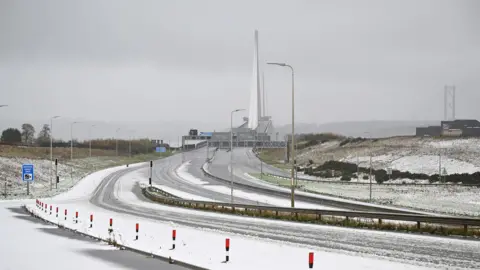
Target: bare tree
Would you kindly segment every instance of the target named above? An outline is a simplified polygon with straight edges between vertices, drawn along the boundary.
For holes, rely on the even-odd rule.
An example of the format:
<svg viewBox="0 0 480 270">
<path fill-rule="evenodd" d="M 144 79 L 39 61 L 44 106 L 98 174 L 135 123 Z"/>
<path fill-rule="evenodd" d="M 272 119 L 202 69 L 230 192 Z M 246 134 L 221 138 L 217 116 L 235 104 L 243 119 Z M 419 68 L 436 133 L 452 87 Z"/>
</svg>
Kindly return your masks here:
<svg viewBox="0 0 480 270">
<path fill-rule="evenodd" d="M 44 143 L 49 143 L 51 134 L 50 126 L 48 124 L 44 124 L 40 132 L 38 133 L 37 138 L 37 144 L 41 145 L 42 147 Z"/>
<path fill-rule="evenodd" d="M 35 129 L 31 124 L 27 123 L 26 123 L 22 125 L 22 134 L 21 132 L 23 142 L 26 144 L 32 144 L 34 140 Z"/>
</svg>

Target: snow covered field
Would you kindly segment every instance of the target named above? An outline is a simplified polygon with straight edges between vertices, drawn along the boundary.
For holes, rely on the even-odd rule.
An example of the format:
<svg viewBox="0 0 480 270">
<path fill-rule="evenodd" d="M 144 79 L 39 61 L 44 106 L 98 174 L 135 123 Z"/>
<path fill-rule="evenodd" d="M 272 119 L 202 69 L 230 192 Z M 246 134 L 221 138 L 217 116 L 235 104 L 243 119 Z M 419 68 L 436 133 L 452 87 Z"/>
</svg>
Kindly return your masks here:
<svg viewBox="0 0 480 270">
<path fill-rule="evenodd" d="M 327 160 L 331 159 L 347 161 L 353 163 L 357 163 L 357 155 L 360 162 L 360 166 L 369 167 L 369 157 L 371 152 L 373 168 L 386 168 L 390 167 L 394 169 L 419 173 L 433 174 L 438 173 L 439 167 L 439 155 L 442 155 L 442 167 L 446 168 L 448 174 L 461 173 L 472 173 L 480 170 L 480 138 L 460 139 L 443 139 L 411 137 L 395 137 L 391 138 L 380 139 L 373 141 L 365 141 L 339 146 L 339 141 L 334 141 L 311 147 L 301 151 L 298 155 L 301 164 L 307 163 L 310 159 L 317 163 L 321 163 Z"/>
<path fill-rule="evenodd" d="M 21 178 L 21 172 L 22 164 L 34 164 L 34 170 L 35 182 L 30 184 L 30 194 L 29 198 L 51 196 L 62 193 L 70 188 L 87 175 L 98 170 L 109 167 L 127 163 L 136 160 L 136 156 L 130 159 L 127 157 L 96 157 L 70 160 L 66 161 L 59 161 L 58 168 L 58 175 L 60 179 L 57 191 L 55 188 L 55 181 L 52 177 L 52 184 L 53 190 L 50 192 L 50 186 L 51 176 L 55 177 L 55 166 L 51 167 L 52 163 L 48 160 L 19 158 L 8 158 L 0 157 L 0 199 L 5 199 L 5 190 L 4 179 L 7 179 L 7 195 L 6 199 L 11 199 L 26 198 L 26 185 Z"/>
<path fill-rule="evenodd" d="M 444 167 L 448 175 L 449 174 L 473 173 L 479 171 L 480 171 L 480 167 L 468 162 L 450 158 L 443 156 L 440 161 L 439 155 L 423 155 L 419 156 L 415 155 L 404 156 L 398 155 L 381 155 L 372 157 L 372 162 L 375 168 L 383 167 L 384 169 L 389 168 L 401 171 L 408 171 L 412 173 L 424 173 L 429 175 L 438 174 L 440 164 L 441 162 L 442 172 Z M 359 167 L 369 167 L 369 156 L 358 156 Z M 348 157 L 340 161 L 343 161 L 357 164 L 357 157 Z"/>
<path fill-rule="evenodd" d="M 373 203 L 403 207 L 446 214 L 476 216 L 480 216 L 480 195 L 479 197 L 480 188 L 457 185 L 434 186 L 392 185 L 380 185 L 374 184 L 372 187 L 372 197 Z M 299 179 L 298 184 L 301 190 L 308 192 L 311 191 L 322 194 L 363 201 L 369 201 L 370 191 L 369 185 L 361 184 L 345 184 L 322 182 L 303 181 Z M 286 187 L 290 187 L 290 181 L 289 179 L 266 176 L 263 180 L 274 184 Z"/>
</svg>

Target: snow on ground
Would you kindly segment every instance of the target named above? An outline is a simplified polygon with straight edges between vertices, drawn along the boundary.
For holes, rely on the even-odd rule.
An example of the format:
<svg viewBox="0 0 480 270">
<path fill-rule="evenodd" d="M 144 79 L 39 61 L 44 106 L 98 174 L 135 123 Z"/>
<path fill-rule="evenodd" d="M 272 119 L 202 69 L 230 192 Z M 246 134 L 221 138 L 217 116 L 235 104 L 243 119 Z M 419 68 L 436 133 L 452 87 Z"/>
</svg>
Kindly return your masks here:
<svg viewBox="0 0 480 270">
<path fill-rule="evenodd" d="M 20 204 L 12 201 L 0 203 L 0 218 L 2 221 L 2 243 L 0 246 L 0 269 L 17 269 L 30 270 L 39 269 L 60 270 L 69 269 L 73 270 L 94 269 L 114 270 L 115 269 L 132 269 L 118 262 L 125 253 L 121 253 L 113 254 L 115 249 L 108 245 L 89 240 L 83 237 L 78 238 L 73 234 L 59 229 L 55 226 L 47 225 L 35 218 L 28 215 L 20 209 Z M 139 258 L 142 256 L 135 255 Z"/>
<path fill-rule="evenodd" d="M 290 207 L 291 203 L 288 199 L 277 198 L 273 197 L 250 192 L 246 192 L 241 190 L 234 189 L 233 193 L 235 197 L 240 197 L 246 199 L 252 200 L 253 201 L 257 201 L 257 203 L 261 203 L 283 207 Z M 300 202 L 296 202 L 295 205 L 300 208 L 322 209 L 327 210 L 340 210 L 340 209 L 313 204 Z M 228 195 L 231 193 L 231 189 L 229 187 L 217 185 L 205 185 L 204 188 L 220 193 Z"/>
<path fill-rule="evenodd" d="M 202 185 L 207 184 L 209 183 L 200 179 L 199 179 L 188 172 L 189 166 L 191 166 L 191 162 L 189 161 L 188 161 L 179 166 L 179 167 L 176 171 L 177 175 L 184 180 L 192 184 L 198 185 Z"/>
<path fill-rule="evenodd" d="M 205 201 L 209 201 L 213 202 L 216 201 L 209 198 L 208 198 L 196 195 L 182 191 L 173 188 L 169 186 L 163 185 L 153 185 L 153 187 L 155 187 L 173 195 L 183 199 L 190 200 Z M 147 186 L 148 182 L 147 181 L 143 181 L 143 183 L 142 183 L 144 187 Z"/>
<path fill-rule="evenodd" d="M 423 212 L 426 210 L 431 211 L 433 210 L 411 207 L 414 209 L 401 208 L 409 206 L 397 205 L 384 205 L 392 203 L 383 201 L 373 200 L 374 204 L 365 202 L 369 197 L 364 198 L 365 194 L 363 193 L 364 189 L 368 189 L 370 185 L 341 185 L 337 183 L 328 183 L 297 180 L 300 187 L 297 189 L 296 194 L 300 194 L 312 197 L 344 202 L 353 203 L 361 205 L 374 206 L 378 206 L 378 204 L 383 204 L 383 207 L 395 210 L 409 211 L 414 214 L 433 214 L 430 212 Z M 262 180 L 255 177 L 247 173 L 248 178 L 255 180 L 259 183 L 278 189 L 285 191 L 290 192 L 290 179 L 280 178 L 282 177 L 271 178 L 267 177 Z M 394 188 L 396 186 L 372 185 L 373 189 L 371 190 L 375 190 L 375 187 L 390 187 Z M 356 194 L 357 190 L 361 191 L 361 198 Z M 343 190 L 349 190 L 352 192 L 343 194 Z M 319 191 L 314 189 L 319 187 L 323 188 Z M 312 191 L 316 192 L 321 194 L 312 193 Z M 405 188 L 409 186 L 401 186 Z M 410 203 L 414 205 L 414 202 Z M 374 200 L 375 196 L 373 196 Z"/>
<path fill-rule="evenodd" d="M 152 186 L 171 194 L 180 198 L 188 200 L 209 201 L 216 201 L 209 198 L 204 197 L 193 194 L 179 190 L 173 187 L 165 185 L 152 184 Z M 128 173 L 121 177 L 121 180 L 125 178 L 132 183 L 137 183 L 141 188 L 149 186 L 149 182 L 145 174 L 138 170 L 132 172 Z M 132 189 L 137 187 L 131 186 Z M 127 190 L 128 192 L 132 190 Z"/>
<path fill-rule="evenodd" d="M 374 203 L 403 207 L 446 214 L 476 216 L 480 216 L 480 209 L 478 206 L 480 199 L 479 194 L 480 188 L 476 187 L 469 187 L 457 185 L 433 186 L 427 186 L 397 185 L 393 186 L 385 185 L 372 185 L 372 198 Z M 336 183 L 332 183 L 305 181 L 298 180 L 298 183 L 304 191 L 311 191 L 323 194 L 364 201 L 368 201 L 370 192 L 369 185 L 359 184 L 352 184 L 344 185 Z M 283 186 L 288 187 L 291 182 L 287 179 L 278 179 L 278 183 Z"/>
<path fill-rule="evenodd" d="M 61 193 L 69 189 L 81 179 L 90 173 L 94 172 L 101 168 L 112 166 L 119 163 L 120 159 L 104 157 L 99 157 L 69 160 L 67 161 L 59 161 L 58 168 L 58 174 L 60 181 L 58 184 L 58 189 L 55 189 L 55 167 L 49 160 L 18 158 L 8 158 L 0 157 L 0 167 L 1 171 L 0 175 L 2 182 L 0 186 L 0 198 L 4 198 L 4 186 L 3 177 L 7 178 L 7 199 L 26 198 L 26 185 L 21 178 L 21 170 L 23 164 L 33 164 L 35 181 L 30 184 L 30 198 L 50 196 Z M 50 181 L 52 180 L 53 191 L 50 191 Z"/>
<path fill-rule="evenodd" d="M 68 216 L 66 222 L 62 214 L 57 218 L 53 215 L 41 211 L 33 205 L 27 206 L 38 215 L 53 222 L 57 222 L 61 225 L 87 234 L 105 239 L 115 239 L 118 243 L 154 254 L 193 264 L 213 270 L 218 269 L 240 270 L 247 269 L 300 269 L 308 267 L 308 253 L 311 251 L 315 252 L 315 268 L 324 269 L 389 269 L 394 270 L 399 269 L 431 269 L 426 267 L 412 266 L 400 263 L 334 253 L 317 250 L 313 250 L 284 243 L 280 244 L 276 242 L 244 237 L 239 235 L 187 227 L 176 224 L 157 222 L 146 219 L 108 212 L 98 209 L 93 209 L 87 206 L 66 204 L 61 205 L 62 209 L 66 208 L 80 212 L 78 223 L 74 222 L 73 215 Z M 230 261 L 225 264 L 225 242 L 228 237 L 230 241 Z M 173 242 L 171 237 L 173 228 L 176 230 L 176 248 L 171 250 Z M 135 223 L 139 223 L 139 239 L 135 240 Z M 109 235 L 109 218 L 113 218 L 113 233 Z M 94 215 L 93 228 L 89 228 L 90 224 L 89 219 L 90 214 Z"/>
<path fill-rule="evenodd" d="M 401 171 L 408 171 L 414 173 L 424 173 L 429 175 L 438 174 L 439 170 L 439 164 L 440 160 L 438 155 L 424 155 L 420 156 L 414 155 L 406 156 L 384 155 L 372 156 L 372 162 L 376 168 L 375 163 L 381 163 L 383 169 L 390 168 Z M 441 166 L 447 170 L 447 174 L 451 174 L 472 173 L 480 171 L 480 167 L 476 166 L 471 163 L 443 156 L 441 159 Z M 369 156 L 359 156 L 358 159 L 360 167 L 369 167 Z M 357 157 L 349 157 L 341 160 L 352 163 L 357 163 Z"/>
<path fill-rule="evenodd" d="M 29 204 L 28 208 L 32 208 L 41 216 L 62 225 L 97 237 L 108 238 L 108 219 L 113 218 L 113 236 L 117 242 L 152 253 L 167 256 L 211 269 L 298 269 L 307 268 L 308 251 L 315 252 L 315 269 L 399 269 L 434 269 L 400 263 L 391 261 L 387 258 L 372 257 L 367 254 L 359 253 L 345 253 L 340 250 L 337 252 L 309 246 L 292 244 L 288 243 L 207 229 L 186 227 L 170 222 L 154 221 L 125 214 L 116 213 L 99 208 L 90 204 L 86 198 L 82 201 L 60 202 L 54 199 L 46 199 L 45 203 L 60 207 L 60 214 L 58 218 L 53 215 L 38 211 L 33 204 Z M 136 183 L 128 177 L 121 177 L 114 188 L 116 198 L 125 203 L 149 205 L 153 209 L 161 211 L 170 211 L 235 220 L 242 220 L 256 226 L 267 226 L 272 223 L 285 228 L 294 225 L 296 229 L 316 228 L 320 230 L 346 231 L 350 232 L 355 231 L 368 237 L 385 237 L 390 236 L 397 239 L 399 234 L 386 232 L 357 230 L 348 228 L 302 224 L 273 220 L 226 215 L 173 207 L 141 201 L 136 195 L 130 192 Z M 99 183 L 101 178 L 106 176 L 107 172 L 89 175 L 89 184 L 77 185 L 65 195 L 89 194 L 94 192 L 96 187 L 91 182 Z M 227 237 L 231 239 L 230 263 L 222 263 L 225 254 L 224 243 Z M 172 241 L 171 236 L 172 228 L 177 230 L 176 250 L 170 250 Z M 424 238 L 430 242 L 431 237 L 415 235 L 401 234 L 402 238 Z M 439 244 L 447 246 L 449 242 L 462 240 L 436 238 Z M 135 242 L 135 223 L 139 223 L 140 227 L 139 240 Z M 73 215 L 74 211 L 79 211 L 79 222 L 74 224 Z M 89 214 L 94 214 L 93 228 L 89 228 Z M 63 215 L 63 209 L 68 209 L 69 213 L 66 222 Z M 113 172 L 122 168 L 112 168 L 109 172 Z M 430 265 L 427 261 L 421 265 Z M 466 245 L 474 242 L 465 241 Z"/>
</svg>

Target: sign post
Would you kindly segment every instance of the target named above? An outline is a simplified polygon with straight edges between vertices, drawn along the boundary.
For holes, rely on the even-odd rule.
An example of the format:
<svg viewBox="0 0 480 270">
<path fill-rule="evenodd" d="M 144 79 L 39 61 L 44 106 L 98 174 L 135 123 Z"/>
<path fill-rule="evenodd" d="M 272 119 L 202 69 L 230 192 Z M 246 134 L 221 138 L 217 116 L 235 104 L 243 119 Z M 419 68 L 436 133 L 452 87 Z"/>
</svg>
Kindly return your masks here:
<svg viewBox="0 0 480 270">
<path fill-rule="evenodd" d="M 58 159 L 55 159 L 55 179 L 56 183 L 55 188 L 58 189 L 58 184 L 59 180 L 58 175 Z"/>
<path fill-rule="evenodd" d="M 22 180 L 27 183 L 27 197 L 29 194 L 29 184 L 34 181 L 34 166 L 31 164 L 23 164 L 22 167 Z"/>
</svg>

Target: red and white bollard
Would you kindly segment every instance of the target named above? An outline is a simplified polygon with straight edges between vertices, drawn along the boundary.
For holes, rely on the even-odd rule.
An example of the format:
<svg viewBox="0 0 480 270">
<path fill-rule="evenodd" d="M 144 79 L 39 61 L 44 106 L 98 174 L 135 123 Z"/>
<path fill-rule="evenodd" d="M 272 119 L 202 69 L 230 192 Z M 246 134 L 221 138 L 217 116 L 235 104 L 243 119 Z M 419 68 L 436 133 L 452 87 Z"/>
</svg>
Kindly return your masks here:
<svg viewBox="0 0 480 270">
<path fill-rule="evenodd" d="M 110 218 L 109 223 L 110 226 L 108 230 L 110 234 L 112 231 L 113 233 L 113 220 L 114 219 Z"/>
<path fill-rule="evenodd" d="M 176 230 L 173 230 L 172 233 L 172 241 L 173 239 L 172 250 L 176 249 L 175 248 L 175 244 L 176 236 Z"/>
<path fill-rule="evenodd" d="M 45 208 L 44 209 L 45 213 L 47 213 L 48 204 L 45 204 Z"/>
<path fill-rule="evenodd" d="M 135 240 L 138 240 L 139 224 L 140 223 L 136 223 L 136 236 Z"/>
<path fill-rule="evenodd" d="M 75 223 L 78 223 L 78 211 L 76 211 L 75 219 Z"/>
<path fill-rule="evenodd" d="M 90 228 L 94 227 L 93 226 L 93 214 L 91 214 L 90 217 Z"/>
<path fill-rule="evenodd" d="M 314 254 L 315 253 L 311 252 L 309 254 L 309 268 L 313 268 L 314 258 Z"/>
<path fill-rule="evenodd" d="M 65 209 L 64 212 L 64 218 L 66 222 L 67 219 L 67 209 Z"/>
<path fill-rule="evenodd" d="M 58 215 L 59 209 L 60 208 L 56 207 L 56 216 L 58 219 Z"/>
<path fill-rule="evenodd" d="M 229 255 L 230 243 L 230 239 L 228 238 L 227 237 L 225 242 L 226 256 L 226 262 L 230 261 L 229 260 Z"/>
<path fill-rule="evenodd" d="M 52 215 L 52 205 L 50 205 L 50 215 Z"/>
</svg>

